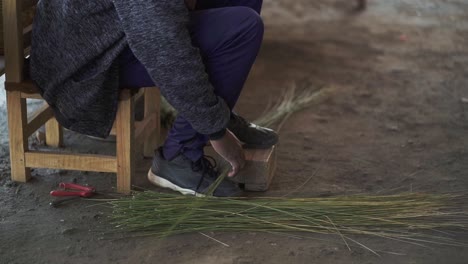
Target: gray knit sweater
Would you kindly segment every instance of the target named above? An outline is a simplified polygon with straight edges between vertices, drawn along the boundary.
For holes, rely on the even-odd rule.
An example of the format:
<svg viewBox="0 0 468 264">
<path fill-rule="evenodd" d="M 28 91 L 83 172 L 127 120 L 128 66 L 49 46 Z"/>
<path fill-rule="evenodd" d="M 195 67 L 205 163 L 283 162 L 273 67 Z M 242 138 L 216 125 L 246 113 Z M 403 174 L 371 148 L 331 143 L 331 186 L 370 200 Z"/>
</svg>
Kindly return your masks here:
<svg viewBox="0 0 468 264">
<path fill-rule="evenodd" d="M 117 56 L 128 45 L 146 68 L 154 81 L 166 98 L 193 127 L 199 133 L 210 134 L 223 130 L 229 121 L 230 111 L 225 102 L 214 94 L 198 49 L 193 47 L 187 27 L 189 20 L 189 14 L 183 0 L 40 0 L 34 24 L 31 58 L 31 77 L 42 91 L 44 98 L 54 110 L 58 121 L 65 127 L 76 132 L 105 138 L 109 133 L 116 115 L 119 93 Z"/>
</svg>

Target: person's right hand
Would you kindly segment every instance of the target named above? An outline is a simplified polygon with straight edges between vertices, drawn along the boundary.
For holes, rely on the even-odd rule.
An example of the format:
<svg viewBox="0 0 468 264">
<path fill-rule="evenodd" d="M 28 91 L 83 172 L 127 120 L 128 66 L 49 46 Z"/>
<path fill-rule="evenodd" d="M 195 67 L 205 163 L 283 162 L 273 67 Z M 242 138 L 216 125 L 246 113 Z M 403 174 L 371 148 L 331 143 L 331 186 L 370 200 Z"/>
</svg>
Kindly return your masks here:
<svg viewBox="0 0 468 264">
<path fill-rule="evenodd" d="M 232 169 L 227 176 L 231 177 L 235 176 L 245 165 L 245 157 L 243 149 L 240 143 L 236 137 L 228 129 L 225 134 L 221 139 L 217 140 L 210 140 L 211 144 L 216 152 L 223 157 L 226 161 L 230 163 L 232 167 Z"/>
</svg>

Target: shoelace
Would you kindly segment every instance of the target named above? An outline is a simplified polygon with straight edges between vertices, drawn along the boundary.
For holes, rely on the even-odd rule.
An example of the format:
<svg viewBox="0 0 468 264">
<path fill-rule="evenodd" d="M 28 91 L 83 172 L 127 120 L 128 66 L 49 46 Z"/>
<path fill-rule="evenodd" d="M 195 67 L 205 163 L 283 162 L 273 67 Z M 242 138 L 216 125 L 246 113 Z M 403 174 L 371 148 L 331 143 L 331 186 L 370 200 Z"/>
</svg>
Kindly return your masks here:
<svg viewBox="0 0 468 264">
<path fill-rule="evenodd" d="M 218 174 L 216 170 L 217 165 L 216 161 L 213 157 L 209 156 L 203 156 L 199 161 L 192 163 L 192 170 L 195 172 L 201 172 L 202 175 L 196 189 L 198 191 L 204 180 L 206 175 L 207 176 L 213 178 L 217 178 Z"/>
</svg>

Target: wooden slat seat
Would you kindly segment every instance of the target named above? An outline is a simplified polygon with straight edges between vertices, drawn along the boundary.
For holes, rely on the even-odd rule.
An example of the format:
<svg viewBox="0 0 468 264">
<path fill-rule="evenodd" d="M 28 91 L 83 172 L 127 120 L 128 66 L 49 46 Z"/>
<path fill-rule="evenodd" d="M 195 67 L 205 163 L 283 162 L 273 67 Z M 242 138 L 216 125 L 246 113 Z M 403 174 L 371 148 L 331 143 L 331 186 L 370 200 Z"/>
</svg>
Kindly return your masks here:
<svg viewBox="0 0 468 264">
<path fill-rule="evenodd" d="M 32 80 L 25 80 L 23 81 L 18 83 L 14 82 L 5 82 L 5 89 L 8 91 L 18 91 L 22 93 L 31 94 L 39 94 L 40 92 L 38 87 L 34 84 Z"/>
<path fill-rule="evenodd" d="M 17 91 L 21 93 L 22 98 L 35 99 L 42 99 L 40 95 L 40 90 L 35 84 L 32 80 L 25 80 L 23 81 L 18 83 L 14 82 L 5 82 L 5 90 L 10 91 Z M 126 99 L 125 96 L 125 92 L 123 92 L 123 91 L 128 90 L 130 91 L 130 96 L 138 96 L 138 100 L 142 94 L 139 94 L 140 90 L 141 89 L 125 88 L 124 88 L 121 94 L 120 96 L 120 100 Z"/>
</svg>

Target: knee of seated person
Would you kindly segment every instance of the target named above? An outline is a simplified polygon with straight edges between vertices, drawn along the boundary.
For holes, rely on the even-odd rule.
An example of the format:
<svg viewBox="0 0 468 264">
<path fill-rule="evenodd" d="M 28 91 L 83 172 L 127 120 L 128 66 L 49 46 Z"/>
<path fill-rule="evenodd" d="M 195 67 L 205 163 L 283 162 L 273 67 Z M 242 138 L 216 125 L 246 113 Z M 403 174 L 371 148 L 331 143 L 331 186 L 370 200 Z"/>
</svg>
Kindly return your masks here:
<svg viewBox="0 0 468 264">
<path fill-rule="evenodd" d="M 236 7 L 236 8 L 232 11 L 236 13 L 232 15 L 237 18 L 241 24 L 241 25 L 245 27 L 244 31 L 245 30 L 251 32 L 252 34 L 259 35 L 263 35 L 264 31 L 264 25 L 263 21 L 261 17 L 256 11 L 251 8 L 247 7 Z"/>
</svg>

